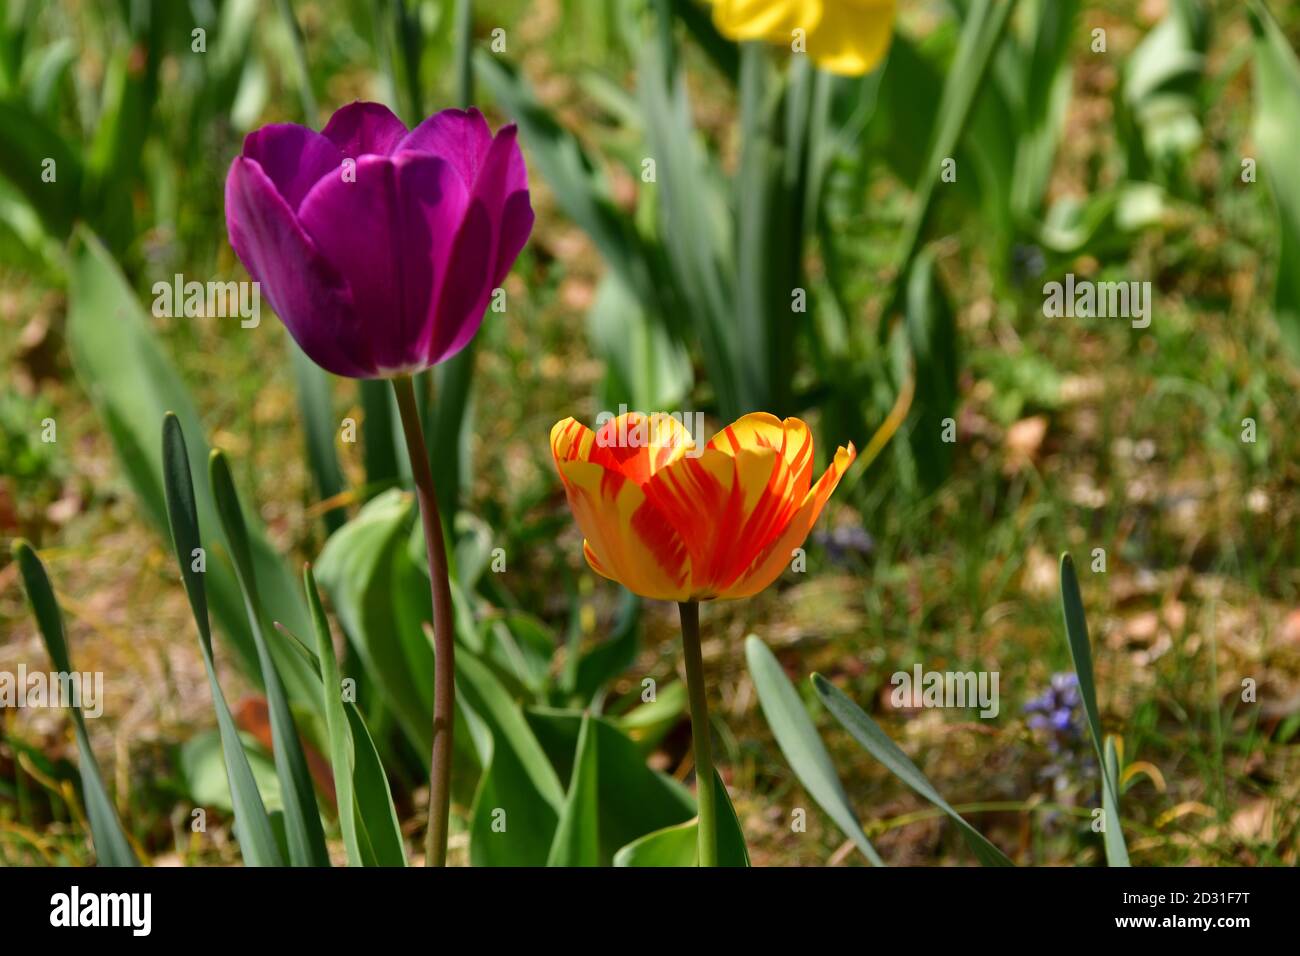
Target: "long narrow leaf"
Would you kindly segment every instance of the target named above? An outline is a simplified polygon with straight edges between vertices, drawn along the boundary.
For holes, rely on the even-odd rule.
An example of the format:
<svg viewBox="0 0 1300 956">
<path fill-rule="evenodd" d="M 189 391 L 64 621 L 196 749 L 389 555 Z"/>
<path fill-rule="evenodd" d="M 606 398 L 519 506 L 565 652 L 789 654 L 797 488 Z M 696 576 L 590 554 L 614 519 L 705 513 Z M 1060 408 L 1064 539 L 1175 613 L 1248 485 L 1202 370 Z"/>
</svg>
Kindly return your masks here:
<svg viewBox="0 0 1300 956">
<path fill-rule="evenodd" d="M 1072 557 L 1066 552 L 1060 561 L 1060 581 L 1065 631 L 1089 728 L 1102 776 L 1105 849 L 1110 866 L 1129 866 L 1129 860 L 1118 813 L 1119 802 L 1116 774 L 1108 765 L 1106 740 L 1102 730 L 1097 702 L 1089 636 L 1077 578 Z"/>
<path fill-rule="evenodd" d="M 750 635 L 745 641 L 746 658 L 765 718 L 790 766 L 809 793 L 874 866 L 880 866 L 884 863 L 861 828 L 829 755 L 797 691 L 785 674 L 775 656 L 757 636 Z"/>
<path fill-rule="evenodd" d="M 850 699 L 819 674 L 813 673 L 812 680 L 816 692 L 833 716 L 841 723 L 854 739 L 909 787 L 943 811 L 956 825 L 974 854 L 984 866 L 1013 866 L 1012 862 L 994 845 L 955 811 L 916 766 L 876 723 Z"/>
<path fill-rule="evenodd" d="M 283 686 L 263 630 L 264 612 L 252 563 L 251 549 L 242 507 L 225 456 L 215 449 L 209 459 L 210 482 L 219 518 L 245 602 L 250 627 L 256 645 L 271 723 L 273 755 L 283 797 L 290 861 L 294 866 L 329 866 L 329 859 L 311 777 Z"/>
<path fill-rule="evenodd" d="M 216 712 L 240 847 L 245 863 L 254 866 L 282 866 L 283 861 L 273 828 L 241 742 L 238 730 L 217 679 L 213 653 L 202 561 L 207 560 L 201 542 L 197 507 L 185 441 L 179 419 L 169 412 L 164 418 L 162 436 L 163 483 L 174 549 L 198 631 L 200 647 Z"/>
<path fill-rule="evenodd" d="M 98 864 L 102 866 L 138 866 L 139 862 L 123 829 L 115 807 L 107 791 L 90 743 L 83 713 L 79 705 L 74 704 L 71 709 L 78 752 L 78 766 L 83 788 L 85 804 Z M 48 653 L 56 671 L 73 675 L 61 613 L 44 567 L 35 552 L 25 540 L 19 539 L 14 543 L 13 554 L 23 579 L 31 606 Z"/>
<path fill-rule="evenodd" d="M 321 670 L 321 683 L 340 824 L 350 866 L 360 866 L 370 862 L 383 866 L 405 866 L 405 856 L 400 830 L 387 780 L 372 741 L 354 704 L 345 708 L 342 695 L 342 678 L 329 629 L 311 568 L 304 568 L 304 583 L 316 637 L 316 656 Z"/>
</svg>

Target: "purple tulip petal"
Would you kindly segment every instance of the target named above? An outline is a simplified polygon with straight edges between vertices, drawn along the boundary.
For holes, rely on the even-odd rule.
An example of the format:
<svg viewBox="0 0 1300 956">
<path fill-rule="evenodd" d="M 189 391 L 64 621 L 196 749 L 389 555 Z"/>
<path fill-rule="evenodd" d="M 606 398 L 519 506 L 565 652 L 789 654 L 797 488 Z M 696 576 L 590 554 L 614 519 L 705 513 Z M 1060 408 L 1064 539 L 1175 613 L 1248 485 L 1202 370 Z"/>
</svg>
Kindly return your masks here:
<svg viewBox="0 0 1300 956">
<path fill-rule="evenodd" d="M 261 166 L 250 158 L 237 157 L 232 164 L 225 185 L 226 216 L 230 243 L 252 278 L 259 283 L 267 299 L 304 352 L 325 369 L 339 375 L 361 378 L 376 376 L 367 339 L 358 337 L 352 314 L 352 295 L 343 278 L 321 255 L 300 226 L 291 208 Z"/>
<path fill-rule="evenodd" d="M 527 196 L 527 173 L 517 142 L 517 132 L 515 126 L 506 126 L 494 138 L 478 172 L 465 221 L 455 239 L 450 274 L 455 279 L 442 289 L 431 337 L 428 341 L 426 354 L 429 362 L 440 362 L 460 351 L 476 333 L 480 326 L 494 288 L 503 280 L 531 230 L 533 215 Z"/>
<path fill-rule="evenodd" d="M 263 127 L 248 134 L 244 140 L 242 156 L 256 162 L 292 210 L 296 210 L 302 199 L 317 181 L 340 165 L 343 156 L 335 145 L 323 136 L 305 127 L 293 124 L 274 124 Z"/>
<path fill-rule="evenodd" d="M 356 158 L 365 155 L 391 155 L 396 147 L 407 134 L 406 126 L 383 104 L 357 101 L 342 107 L 333 114 L 321 134 L 328 139 L 346 156 Z"/>
<path fill-rule="evenodd" d="M 451 109 L 442 111 L 426 119 L 404 138 L 395 151 L 407 150 L 438 155 L 449 161 L 459 174 L 467 190 L 472 190 L 493 142 L 491 131 L 481 113 L 475 107 L 468 110 Z"/>
<path fill-rule="evenodd" d="M 357 162 L 355 183 L 332 177 L 324 178 L 304 200 L 300 212 L 300 223 L 324 256 L 344 276 L 359 307 L 358 321 L 367 340 L 373 344 L 373 358 L 383 375 L 409 371 L 427 364 L 418 346 L 452 254 L 451 238 L 465 213 L 468 196 L 452 166 L 437 156 L 402 152 L 391 157 L 363 156 Z"/>
</svg>

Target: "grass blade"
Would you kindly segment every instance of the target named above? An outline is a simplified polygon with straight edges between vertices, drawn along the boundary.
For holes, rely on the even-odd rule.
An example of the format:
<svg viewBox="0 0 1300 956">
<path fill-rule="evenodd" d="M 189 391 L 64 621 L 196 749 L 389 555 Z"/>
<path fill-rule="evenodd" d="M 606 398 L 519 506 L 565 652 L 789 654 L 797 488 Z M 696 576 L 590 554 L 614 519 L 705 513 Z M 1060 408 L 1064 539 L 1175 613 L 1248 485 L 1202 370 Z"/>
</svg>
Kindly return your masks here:
<svg viewBox="0 0 1300 956">
<path fill-rule="evenodd" d="M 82 783 L 85 803 L 98 865 L 119 867 L 139 865 L 105 785 L 89 741 L 84 716 L 78 704 L 71 708 L 78 751 L 78 766 Z M 55 670 L 64 674 L 73 674 L 61 613 L 44 567 L 28 542 L 19 538 L 13 545 L 13 555 L 21 573 L 34 616 Z"/>
<path fill-rule="evenodd" d="M 1083 705 L 1102 775 L 1105 849 L 1110 866 L 1129 866 L 1129 860 L 1118 813 L 1117 764 L 1112 770 L 1110 757 L 1114 758 L 1113 744 L 1109 744 L 1103 734 L 1097 703 L 1089 637 L 1077 578 L 1072 557 L 1066 552 L 1060 561 L 1060 583 L 1066 635 Z"/>
<path fill-rule="evenodd" d="M 169 412 L 164 419 L 162 434 L 163 483 L 173 545 L 198 631 L 200 646 L 216 713 L 241 850 L 245 863 L 252 866 L 283 866 L 283 859 L 236 726 L 216 676 L 203 572 L 199 560 L 206 557 L 202 549 L 197 509 L 187 450 L 179 419 Z"/>
<path fill-rule="evenodd" d="M 816 692 L 830 712 L 866 750 L 913 790 L 941 810 L 955 823 L 969 846 L 981 863 L 986 866 L 1013 866 L 1011 860 L 953 809 L 918 768 L 874 721 L 845 695 L 819 674 L 813 673 L 812 680 Z"/>
<path fill-rule="evenodd" d="M 862 829 L 828 753 L 798 693 L 767 646 L 756 636 L 750 635 L 745 645 L 747 663 L 758 694 L 763 713 L 783 754 L 807 791 L 875 867 L 885 865 Z"/>
</svg>

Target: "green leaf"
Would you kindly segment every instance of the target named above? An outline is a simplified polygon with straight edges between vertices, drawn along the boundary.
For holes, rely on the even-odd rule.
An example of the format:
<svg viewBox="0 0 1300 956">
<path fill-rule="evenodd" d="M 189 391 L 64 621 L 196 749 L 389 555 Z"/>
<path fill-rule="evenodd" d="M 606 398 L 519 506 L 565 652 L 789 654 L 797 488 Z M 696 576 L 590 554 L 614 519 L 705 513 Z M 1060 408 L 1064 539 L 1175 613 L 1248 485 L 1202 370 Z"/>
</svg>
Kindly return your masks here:
<svg viewBox="0 0 1300 956">
<path fill-rule="evenodd" d="M 358 385 L 365 425 L 363 439 L 363 452 L 366 480 L 367 498 L 372 497 L 400 481 L 406 457 L 398 453 L 401 446 L 397 434 L 397 419 L 392 390 L 388 382 L 378 379 L 361 380 Z"/>
<path fill-rule="evenodd" d="M 603 718 L 586 713 L 549 714 L 550 722 L 578 728 L 568 788 L 547 860 L 550 866 L 608 866 L 621 847 L 653 830 L 683 822 L 694 812 L 693 802 L 685 788 L 672 779 L 647 767 L 642 750 L 614 725 Z"/>
<path fill-rule="evenodd" d="M 754 408 L 742 377 L 737 309 L 737 271 L 734 256 L 735 225 L 719 168 L 711 163 L 703 141 L 693 122 L 684 74 L 668 77 L 659 44 L 644 43 L 638 55 L 637 90 L 645 117 L 649 153 L 655 158 L 659 227 L 674 287 L 686 307 L 685 312 L 698 339 L 709 379 L 717 396 L 720 417 L 729 421 Z"/>
<path fill-rule="evenodd" d="M 903 292 L 903 283 L 910 274 L 912 261 L 918 252 L 945 160 L 953 157 L 1011 15 L 1017 4 L 1016 0 L 974 0 L 963 24 L 955 58 L 946 78 L 937 106 L 937 113 L 929 148 L 917 185 L 917 195 L 903 229 L 903 236 L 897 261 L 895 291 L 891 298 L 897 301 Z M 892 302 L 886 313 L 893 313 L 895 306 Z"/>
<path fill-rule="evenodd" d="M 401 833 L 387 779 L 372 740 L 355 705 L 350 703 L 345 707 L 342 696 L 342 678 L 329 628 L 311 569 L 310 564 L 304 568 L 304 584 L 316 636 L 316 654 L 321 670 L 321 686 L 338 807 L 340 825 L 350 866 L 362 866 L 370 862 L 383 866 L 405 866 L 406 860 Z"/>
<path fill-rule="evenodd" d="M 467 483 L 471 465 L 472 395 L 477 339 L 471 339 L 467 346 L 450 359 L 436 366 L 433 371 L 434 381 L 427 417 L 429 458 L 439 509 L 446 522 L 453 522 L 460 506 L 463 485 Z"/>
<path fill-rule="evenodd" d="M 1275 19 L 1263 3 L 1252 0 L 1248 7 L 1254 37 L 1254 83 L 1255 111 L 1253 133 L 1259 156 L 1259 169 L 1273 196 L 1280 223 L 1280 243 L 1274 303 L 1274 311 L 1283 339 L 1293 357 L 1300 359 L 1300 181 L 1294 173 L 1294 149 L 1300 138 L 1300 63 Z"/>
<path fill-rule="evenodd" d="M 298 408 L 304 432 L 308 462 L 318 496 L 322 500 L 328 500 L 344 490 L 345 484 L 334 443 L 337 424 L 333 411 L 329 375 L 304 354 L 292 337 L 286 336 L 297 389 Z M 346 521 L 346 513 L 340 506 L 323 513 L 322 518 L 329 533 L 335 531 Z"/>
<path fill-rule="evenodd" d="M 860 826 L 829 755 L 798 693 L 785 674 L 775 656 L 757 636 L 751 635 L 745 641 L 746 658 L 765 718 L 790 766 L 809 793 L 874 866 L 885 865 Z"/>
<path fill-rule="evenodd" d="M 227 773 L 220 732 L 213 730 L 198 734 L 186 741 L 179 749 L 178 773 L 186 795 L 196 806 L 232 813 L 234 809 Z M 264 805 L 273 821 L 282 817 L 283 800 L 273 760 L 250 734 L 240 732 L 239 739 Z"/>
<path fill-rule="evenodd" d="M 1102 774 L 1105 847 L 1110 866 L 1129 866 L 1129 860 L 1118 814 L 1117 772 L 1113 772 L 1108 763 L 1107 743 L 1102 730 L 1097 702 L 1089 638 L 1078 582 L 1072 558 L 1068 553 L 1063 553 L 1060 564 L 1060 583 L 1066 636 L 1090 732 Z"/>
<path fill-rule="evenodd" d="M 171 410 L 193 441 L 190 465 L 199 482 L 194 491 L 199 518 L 205 526 L 216 526 L 217 516 L 209 488 L 203 432 L 198 412 L 183 382 L 159 348 L 141 306 L 111 256 L 93 234 L 79 228 L 73 241 L 70 264 L 70 300 L 66 334 L 74 369 L 106 429 L 124 471 L 147 517 L 165 538 L 170 520 L 160 479 L 164 464 L 157 440 L 158 421 Z M 208 553 L 204 600 L 210 600 L 217 624 L 235 647 L 241 668 L 255 680 L 260 680 L 260 667 L 230 558 L 218 550 Z M 256 525 L 248 528 L 254 568 L 268 614 L 298 633 L 306 633 L 310 623 L 294 580 Z M 303 662 L 286 653 L 276 659 L 292 702 L 314 708 L 319 706 L 315 677 Z"/>
<path fill-rule="evenodd" d="M 563 788 L 545 753 L 516 702 L 488 668 L 468 653 L 456 654 L 457 702 L 485 732 L 475 738 L 483 771 L 473 802 L 470 821 L 470 859 L 473 866 L 509 865 L 535 866 L 544 865 L 564 797 Z"/>
<path fill-rule="evenodd" d="M 412 498 L 397 489 L 391 489 L 367 503 L 356 516 L 328 539 L 316 565 L 315 575 L 328 594 L 343 629 L 375 686 L 383 688 L 383 706 L 391 711 L 413 747 L 427 761 L 432 741 L 432 695 L 433 651 L 420 632 L 418 620 L 402 622 L 395 602 L 413 596 L 397 582 L 419 583 L 406 554 L 406 535 L 414 514 Z M 427 589 L 422 613 L 428 614 Z"/>
<path fill-rule="evenodd" d="M 659 689 L 653 700 L 642 703 L 626 713 L 608 719 L 633 740 L 644 754 L 652 752 L 678 723 L 687 709 L 688 697 L 685 682 L 678 681 Z"/>
<path fill-rule="evenodd" d="M 697 817 L 688 821 L 655 831 L 624 846 L 614 856 L 613 865 L 621 867 L 693 867 L 699 865 L 697 826 Z M 714 783 L 718 805 L 723 811 L 719 817 L 719 867 L 749 867 L 750 863 L 741 828 L 725 786 L 715 770 Z"/>
<path fill-rule="evenodd" d="M 264 614 L 252 561 L 252 553 L 244 514 L 225 455 L 214 449 L 209 460 L 210 482 L 221 526 L 244 598 L 250 627 L 257 650 L 262 679 L 266 692 L 272 735 L 274 759 L 284 800 L 285 822 L 291 864 L 297 866 L 329 866 L 329 860 L 312 780 L 282 682 L 263 630 Z"/>
<path fill-rule="evenodd" d="M 79 705 L 72 705 L 71 709 L 78 752 L 78 766 L 87 814 L 98 865 L 118 867 L 139 865 L 105 785 L 90 743 L 83 713 Z M 66 674 L 73 674 L 61 613 L 44 567 L 27 540 L 17 539 L 13 546 L 13 555 L 21 573 L 33 613 L 55 671 Z"/>
<path fill-rule="evenodd" d="M 971 849 L 984 866 L 1013 866 L 1012 862 L 1003 853 L 957 813 L 944 799 L 925 776 L 874 721 L 845 695 L 819 674 L 813 673 L 812 678 L 814 689 L 826 707 L 858 743 L 910 788 L 940 809 L 953 821 Z"/>
<path fill-rule="evenodd" d="M 61 239 L 68 235 L 79 210 L 84 173 L 78 155 L 69 144 L 65 141 L 22 101 L 0 99 L 0 173 L 14 185 L 36 212 L 46 231 Z M 48 171 L 52 171 L 54 179 L 50 181 Z"/>
<path fill-rule="evenodd" d="M 794 308 L 791 291 L 805 287 L 803 276 L 805 189 L 807 182 L 807 148 L 814 72 L 806 57 L 793 57 L 788 68 L 789 79 L 784 89 L 772 92 L 774 74 L 766 43 L 746 43 L 741 45 L 741 156 L 735 182 L 736 297 L 734 311 L 742 402 L 746 409 L 766 409 L 780 416 L 790 410 L 790 388 L 795 362 L 795 333 L 802 317 Z"/>
<path fill-rule="evenodd" d="M 902 332 L 909 361 L 895 361 L 898 387 L 902 388 L 908 377 L 912 377 L 916 391 L 907 439 L 921 487 L 927 490 L 935 489 L 950 472 L 954 444 L 943 440 L 943 420 L 954 415 L 959 395 L 959 330 L 952 307 L 938 277 L 933 250 L 926 246 L 913 260 L 906 286 Z"/>
<path fill-rule="evenodd" d="M 198 570 L 198 558 L 202 553 L 198 512 L 191 475 L 189 458 L 180 422 L 176 415 L 169 413 L 164 417 L 162 435 L 163 483 L 174 549 L 198 631 L 200 647 L 216 712 L 242 855 L 246 864 L 253 866 L 282 866 L 283 861 L 270 820 L 240 740 L 239 733 L 217 679 L 213 654 L 205 586 L 206 572 Z"/>
</svg>

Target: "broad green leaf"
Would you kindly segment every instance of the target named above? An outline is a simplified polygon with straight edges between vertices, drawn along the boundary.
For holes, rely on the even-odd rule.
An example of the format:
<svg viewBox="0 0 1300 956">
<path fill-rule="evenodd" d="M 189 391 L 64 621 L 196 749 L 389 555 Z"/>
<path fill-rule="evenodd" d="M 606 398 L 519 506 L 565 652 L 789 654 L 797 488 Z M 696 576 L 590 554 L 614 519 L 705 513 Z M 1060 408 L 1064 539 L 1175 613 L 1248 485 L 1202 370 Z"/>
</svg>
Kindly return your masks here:
<svg viewBox="0 0 1300 956">
<path fill-rule="evenodd" d="M 70 257 L 70 299 L 66 335 L 74 369 L 106 429 L 124 471 L 146 515 L 165 538 L 168 533 L 169 518 L 162 483 L 163 461 L 157 438 L 158 422 L 169 409 L 191 438 L 192 457 L 189 463 L 198 483 L 194 490 L 198 517 L 204 526 L 215 527 L 217 519 L 209 488 L 206 463 L 207 453 L 199 413 L 179 376 L 159 348 L 141 306 L 111 256 L 92 233 L 78 229 Z M 218 549 L 206 554 L 205 601 L 210 600 L 218 626 L 235 647 L 241 668 L 257 682 L 261 672 L 230 558 Z M 294 580 L 256 525 L 248 528 L 253 564 L 268 615 L 299 633 L 306 633 L 310 623 Z M 277 648 L 274 655 L 292 702 L 316 709 L 320 705 L 313 674 L 290 650 Z"/>
<path fill-rule="evenodd" d="M 919 795 L 931 802 L 952 820 L 980 862 L 986 866 L 1013 866 L 1012 862 L 1003 853 L 957 813 L 938 792 L 924 775 L 878 725 L 850 699 L 819 674 L 813 673 L 812 680 L 815 690 L 829 711 L 861 746 Z"/>
<path fill-rule="evenodd" d="M 252 561 L 252 554 L 243 507 L 238 496 L 226 457 L 215 449 L 209 458 L 209 478 L 221 526 L 244 598 L 250 627 L 257 650 L 262 680 L 265 687 L 272 734 L 274 759 L 284 800 L 285 823 L 291 864 L 297 866 L 329 866 L 329 859 L 312 780 L 282 682 L 263 630 L 264 613 Z"/>
<path fill-rule="evenodd" d="M 432 650 L 419 632 L 419 622 L 400 623 L 395 601 L 400 597 L 395 576 L 411 581 L 410 568 L 404 572 L 398 565 L 410 563 L 404 553 L 407 533 L 414 514 L 412 497 L 394 488 L 369 501 L 353 519 L 329 538 L 315 567 L 316 578 L 328 593 L 338 619 L 375 685 L 384 689 L 383 707 L 391 711 L 416 751 L 427 761 L 432 739 Z M 407 652 L 418 653 L 422 644 L 424 660 L 413 663 Z"/>
<path fill-rule="evenodd" d="M 108 793 L 92 749 L 81 707 L 75 704 L 71 709 L 78 754 L 78 768 L 82 783 L 84 800 L 98 864 L 102 866 L 138 866 L 139 862 L 123 829 L 115 807 Z M 37 624 L 55 671 L 67 674 L 73 674 L 61 613 L 44 567 L 29 543 L 19 538 L 13 545 L 13 556 L 18 565 Z"/>
<path fill-rule="evenodd" d="M 321 671 L 321 686 L 341 829 L 350 866 L 361 866 L 371 862 L 384 866 L 404 866 L 406 861 L 401 834 L 387 779 L 364 722 L 353 704 L 344 705 L 342 679 L 330 632 L 311 569 L 308 565 L 304 570 L 305 590 L 316 636 L 316 655 Z"/>
<path fill-rule="evenodd" d="M 699 864 L 697 818 L 655 831 L 624 846 L 614 856 L 613 865 L 620 867 L 693 867 Z M 750 863 L 741 828 L 725 786 L 715 771 L 714 784 L 719 808 L 723 811 L 719 815 L 719 867 L 749 867 Z"/>
<path fill-rule="evenodd" d="M 1063 553 L 1060 564 L 1060 581 L 1065 631 L 1082 701 L 1102 776 L 1106 854 L 1111 866 L 1129 866 L 1129 861 L 1118 814 L 1118 781 L 1108 765 L 1106 739 L 1102 730 L 1097 702 L 1089 636 L 1073 560 L 1069 553 Z"/>
<path fill-rule="evenodd" d="M 685 682 L 677 681 L 665 687 L 659 688 L 653 700 L 639 704 L 631 710 L 618 716 L 610 717 L 611 722 L 630 737 L 645 755 L 652 752 L 678 723 L 687 709 L 688 697 Z"/>
<path fill-rule="evenodd" d="M 885 865 L 860 826 L 829 755 L 802 701 L 774 655 L 758 637 L 751 635 L 746 640 L 746 658 L 765 718 L 790 766 L 809 793 L 874 866 Z"/>
<path fill-rule="evenodd" d="M 573 741 L 573 757 L 567 792 L 546 863 L 552 866 L 609 866 L 617 850 L 648 832 L 688 820 L 695 808 L 688 792 L 675 781 L 650 769 L 640 748 L 609 721 L 587 712 L 530 712 L 533 722 L 544 721 Z M 571 736 L 576 726 L 576 738 Z"/>
<path fill-rule="evenodd" d="M 203 554 L 197 505 L 190 470 L 190 462 L 180 421 L 174 414 L 168 413 L 163 419 L 162 442 L 163 484 L 174 549 L 198 631 L 200 647 L 216 712 L 241 851 L 246 864 L 254 866 L 282 866 L 283 861 L 273 828 L 239 737 L 239 733 L 217 679 L 212 647 L 205 582 L 206 572 L 199 570 L 198 557 Z"/>
<path fill-rule="evenodd" d="M 186 795 L 196 806 L 231 813 L 235 809 L 230 790 L 221 736 L 217 729 L 200 733 L 189 739 L 179 748 L 178 773 Z M 241 731 L 239 739 L 263 803 L 273 820 L 282 814 L 283 802 L 279 781 L 273 761 L 252 736 Z"/>
<path fill-rule="evenodd" d="M 539 866 L 545 863 L 565 795 L 561 783 L 517 702 L 512 699 L 490 669 L 463 650 L 456 655 L 457 703 L 474 716 L 458 723 L 478 722 L 486 732 L 475 737 L 483 770 L 473 802 L 470 821 L 470 859 L 473 866 L 505 865 Z"/>
</svg>

